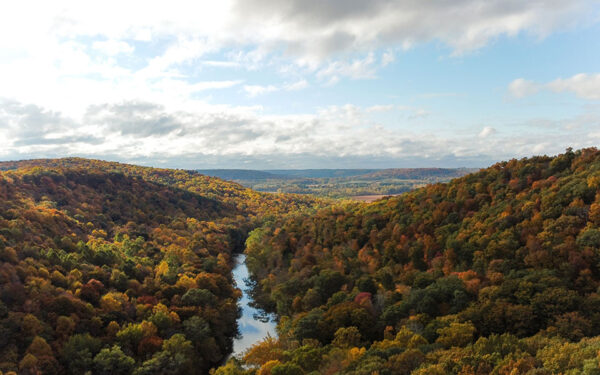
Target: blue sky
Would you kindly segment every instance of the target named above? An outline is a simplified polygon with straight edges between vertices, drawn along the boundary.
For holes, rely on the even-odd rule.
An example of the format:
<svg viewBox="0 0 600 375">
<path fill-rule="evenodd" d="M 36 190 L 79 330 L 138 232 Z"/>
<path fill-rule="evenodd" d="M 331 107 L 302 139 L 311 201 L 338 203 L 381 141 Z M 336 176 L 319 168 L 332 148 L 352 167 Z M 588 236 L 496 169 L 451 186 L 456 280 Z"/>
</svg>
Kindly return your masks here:
<svg viewBox="0 0 600 375">
<path fill-rule="evenodd" d="M 39 2 L 24 1 L 7 5 L 0 16 L 0 124 L 0 159 L 81 156 L 159 166 L 190 168 L 266 168 L 477 167 L 513 157 L 558 153 L 567 148 L 597 146 L 600 142 L 600 2 L 591 0 L 556 1 L 472 0 L 443 1 L 391 0 L 303 0 L 229 0 L 216 3 L 177 1 L 167 3 L 137 1 L 91 4 L 75 1 Z"/>
</svg>

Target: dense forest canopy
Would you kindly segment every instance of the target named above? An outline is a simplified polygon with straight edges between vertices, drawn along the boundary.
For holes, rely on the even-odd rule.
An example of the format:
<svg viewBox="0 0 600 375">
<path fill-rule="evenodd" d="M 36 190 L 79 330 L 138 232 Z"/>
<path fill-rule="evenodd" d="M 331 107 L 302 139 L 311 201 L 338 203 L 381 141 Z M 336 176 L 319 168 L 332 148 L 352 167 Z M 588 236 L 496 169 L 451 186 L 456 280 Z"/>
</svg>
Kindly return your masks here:
<svg viewBox="0 0 600 375">
<path fill-rule="evenodd" d="M 436 184 L 372 203 L 324 202 L 305 196 L 259 193 L 242 186 L 188 171 L 147 168 L 83 159 L 62 159 L 0 163 L 0 249 L 0 372 L 30 374 L 197 374 L 232 375 L 371 374 L 600 374 L 600 150 L 569 150 L 563 154 L 508 161 L 445 183 Z M 279 315 L 278 335 L 257 343 L 239 358 L 226 359 L 235 335 L 239 292 L 231 276 L 232 254 L 245 248 L 256 304 Z"/>
<path fill-rule="evenodd" d="M 240 361 L 232 360 L 216 374 L 422 374 L 600 374 L 600 153 L 597 149 L 570 150 L 555 157 L 536 157 L 499 163 L 489 168 L 443 184 L 437 184 L 370 204 L 328 206 L 314 214 L 300 214 L 270 221 L 252 232 L 247 242 L 247 263 L 257 282 L 256 299 L 280 316 L 279 338 L 257 343 Z"/>
<path fill-rule="evenodd" d="M 264 217 L 305 210 L 317 203 L 313 198 L 258 193 L 239 185 L 187 171 L 158 169 L 80 159 L 59 159 L 0 163 L 0 228 L 0 372 L 26 374 L 175 374 L 204 373 L 228 356 L 237 327 L 239 289 L 233 284 L 231 254 L 242 250 L 245 237 Z"/>
</svg>

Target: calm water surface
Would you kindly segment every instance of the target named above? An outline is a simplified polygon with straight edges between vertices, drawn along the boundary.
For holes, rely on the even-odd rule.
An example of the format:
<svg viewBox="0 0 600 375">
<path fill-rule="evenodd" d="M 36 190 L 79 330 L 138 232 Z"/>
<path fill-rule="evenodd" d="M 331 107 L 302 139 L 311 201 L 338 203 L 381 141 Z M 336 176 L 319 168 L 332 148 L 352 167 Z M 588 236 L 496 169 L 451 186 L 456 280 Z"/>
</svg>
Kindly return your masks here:
<svg viewBox="0 0 600 375">
<path fill-rule="evenodd" d="M 276 338 L 276 324 L 273 316 L 268 316 L 268 321 L 264 323 L 264 312 L 248 305 L 252 300 L 246 291 L 247 287 L 245 281 L 249 276 L 248 270 L 245 263 L 246 255 L 240 254 L 234 258 L 236 266 L 233 270 L 233 276 L 238 288 L 242 289 L 243 295 L 239 304 L 242 309 L 242 315 L 238 322 L 241 337 L 238 339 L 234 339 L 232 356 L 238 355 L 257 342 L 261 340 L 269 334 Z"/>
</svg>

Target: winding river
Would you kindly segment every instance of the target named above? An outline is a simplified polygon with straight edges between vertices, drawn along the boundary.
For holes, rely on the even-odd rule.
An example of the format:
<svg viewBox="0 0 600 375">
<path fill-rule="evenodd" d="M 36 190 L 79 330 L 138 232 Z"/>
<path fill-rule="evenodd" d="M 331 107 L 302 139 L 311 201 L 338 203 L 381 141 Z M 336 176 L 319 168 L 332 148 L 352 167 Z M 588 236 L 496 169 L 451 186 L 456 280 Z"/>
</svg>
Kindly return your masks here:
<svg viewBox="0 0 600 375">
<path fill-rule="evenodd" d="M 234 339 L 233 346 L 233 356 L 237 355 L 244 352 L 248 348 L 268 335 L 276 337 L 276 323 L 271 315 L 266 323 L 263 318 L 259 318 L 260 316 L 264 317 L 264 312 L 250 306 L 252 300 L 247 291 L 247 287 L 245 281 L 249 276 L 248 270 L 245 263 L 246 256 L 242 254 L 234 256 L 235 266 L 233 270 L 233 276 L 238 288 L 242 289 L 243 295 L 239 303 L 242 310 L 242 314 L 238 321 L 238 325 L 240 333 L 240 338 Z"/>
</svg>

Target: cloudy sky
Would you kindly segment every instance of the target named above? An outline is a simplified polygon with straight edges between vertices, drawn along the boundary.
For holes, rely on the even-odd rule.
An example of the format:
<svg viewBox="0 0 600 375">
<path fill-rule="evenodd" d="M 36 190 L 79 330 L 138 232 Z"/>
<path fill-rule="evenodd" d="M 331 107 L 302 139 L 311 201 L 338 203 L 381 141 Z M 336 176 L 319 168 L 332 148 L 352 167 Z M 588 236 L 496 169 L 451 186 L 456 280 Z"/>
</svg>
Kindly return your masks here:
<svg viewBox="0 0 600 375">
<path fill-rule="evenodd" d="M 0 161 L 40 157 L 83 156 L 148 165 L 191 168 L 317 168 L 457 166 L 485 166 L 502 159 L 539 154 L 556 154 L 568 147 L 600 146 L 600 0 L 354 0 L 84 1 L 17 1 L 3 3 L 0 15 Z"/>
</svg>

